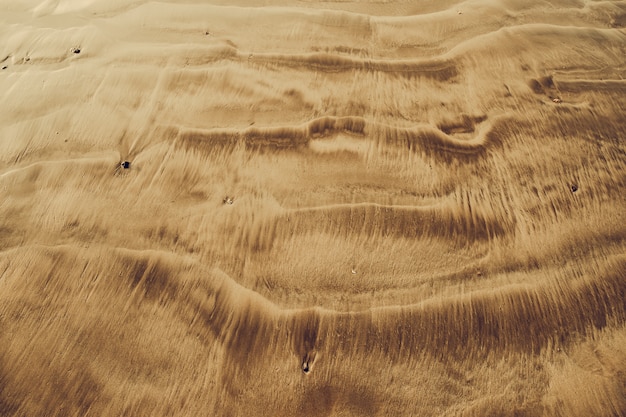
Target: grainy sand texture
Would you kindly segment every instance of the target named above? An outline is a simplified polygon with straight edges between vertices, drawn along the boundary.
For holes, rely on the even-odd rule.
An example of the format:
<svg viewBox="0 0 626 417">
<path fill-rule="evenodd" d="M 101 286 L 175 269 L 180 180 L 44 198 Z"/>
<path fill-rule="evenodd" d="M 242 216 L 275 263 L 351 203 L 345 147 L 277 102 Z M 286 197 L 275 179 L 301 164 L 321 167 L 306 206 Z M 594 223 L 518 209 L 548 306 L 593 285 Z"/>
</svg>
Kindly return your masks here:
<svg viewBox="0 0 626 417">
<path fill-rule="evenodd" d="M 626 1 L 564 0 L 351 0 L 343 1 L 275 0 L 1 0 L 0 9 L 0 416 L 491 416 L 618 417 L 626 414 Z"/>
</svg>

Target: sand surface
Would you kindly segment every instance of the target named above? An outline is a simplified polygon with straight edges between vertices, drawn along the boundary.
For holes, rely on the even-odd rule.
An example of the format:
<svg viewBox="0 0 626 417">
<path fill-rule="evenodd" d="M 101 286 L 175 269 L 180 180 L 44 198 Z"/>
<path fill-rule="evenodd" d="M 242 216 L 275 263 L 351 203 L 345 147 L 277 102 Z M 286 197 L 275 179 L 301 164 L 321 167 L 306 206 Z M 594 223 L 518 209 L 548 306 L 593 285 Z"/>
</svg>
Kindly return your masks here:
<svg viewBox="0 0 626 417">
<path fill-rule="evenodd" d="M 520 0 L 281 1 L 1 0 L 0 15 L 0 416 L 626 416 L 626 1 Z"/>
</svg>

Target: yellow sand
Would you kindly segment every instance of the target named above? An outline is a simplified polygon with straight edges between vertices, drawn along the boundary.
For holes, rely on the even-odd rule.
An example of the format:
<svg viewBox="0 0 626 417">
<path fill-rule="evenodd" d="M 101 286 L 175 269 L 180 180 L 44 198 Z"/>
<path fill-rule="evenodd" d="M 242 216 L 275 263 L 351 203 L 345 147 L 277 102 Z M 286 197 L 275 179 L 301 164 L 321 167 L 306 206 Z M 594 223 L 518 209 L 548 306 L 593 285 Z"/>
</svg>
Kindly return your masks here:
<svg viewBox="0 0 626 417">
<path fill-rule="evenodd" d="M 626 2 L 581 0 L 367 1 L 334 2 L 284 1 L 3 0 L 0 5 L 0 260 L 0 416 L 626 416 Z"/>
</svg>

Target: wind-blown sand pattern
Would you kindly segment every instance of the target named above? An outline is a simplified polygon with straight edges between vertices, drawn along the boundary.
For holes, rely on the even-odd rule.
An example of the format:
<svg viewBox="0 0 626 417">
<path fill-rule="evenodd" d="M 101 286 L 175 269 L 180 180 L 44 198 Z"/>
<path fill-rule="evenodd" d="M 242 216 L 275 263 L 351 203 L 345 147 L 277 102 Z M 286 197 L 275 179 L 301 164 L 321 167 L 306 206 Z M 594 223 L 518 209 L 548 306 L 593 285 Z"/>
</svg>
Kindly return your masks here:
<svg viewBox="0 0 626 417">
<path fill-rule="evenodd" d="M 581 0 L 278 2 L 274 1 L 2 0 L 0 16 L 0 416 L 625 416 L 626 408 L 626 2 Z"/>
</svg>

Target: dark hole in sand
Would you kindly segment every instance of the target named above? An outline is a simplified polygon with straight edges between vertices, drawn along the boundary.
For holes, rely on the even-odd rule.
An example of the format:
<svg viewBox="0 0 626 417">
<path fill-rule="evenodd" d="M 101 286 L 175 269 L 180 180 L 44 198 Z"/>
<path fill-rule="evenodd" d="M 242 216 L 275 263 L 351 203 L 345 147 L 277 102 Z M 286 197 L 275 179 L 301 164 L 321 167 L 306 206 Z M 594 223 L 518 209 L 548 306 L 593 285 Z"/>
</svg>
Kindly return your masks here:
<svg viewBox="0 0 626 417">
<path fill-rule="evenodd" d="M 2 70 L 4 70 L 8 68 L 7 66 L 2 66 Z"/>
<path fill-rule="evenodd" d="M 124 169 L 129 169 L 130 167 L 130 162 L 128 161 L 123 161 L 125 162 L 121 162 L 123 163 L 121 164 Z"/>
<path fill-rule="evenodd" d="M 576 184 L 572 184 L 570 188 L 573 193 L 577 191 L 578 190 L 578 186 Z"/>
<path fill-rule="evenodd" d="M 81 51 L 81 49 L 79 48 L 74 48 L 73 51 L 74 54 L 79 54 Z"/>
</svg>

